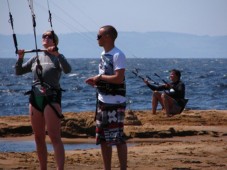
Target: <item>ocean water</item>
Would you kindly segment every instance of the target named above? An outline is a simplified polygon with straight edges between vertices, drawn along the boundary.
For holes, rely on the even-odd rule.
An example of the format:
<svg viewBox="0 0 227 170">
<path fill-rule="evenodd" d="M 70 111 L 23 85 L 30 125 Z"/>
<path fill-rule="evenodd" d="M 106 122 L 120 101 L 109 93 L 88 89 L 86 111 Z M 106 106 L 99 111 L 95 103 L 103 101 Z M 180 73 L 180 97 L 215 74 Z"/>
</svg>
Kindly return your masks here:
<svg viewBox="0 0 227 170">
<path fill-rule="evenodd" d="M 34 140 L 30 141 L 20 141 L 5 139 L 0 140 L 0 152 L 31 152 L 36 151 L 35 141 Z M 96 149 L 101 147 L 93 143 L 83 143 L 69 144 L 65 143 L 64 146 L 65 150 L 71 150 Z M 47 150 L 49 151 L 53 151 L 53 145 L 48 143 L 47 146 Z"/>
<path fill-rule="evenodd" d="M 227 59 L 172 59 L 149 59 L 129 58 L 127 61 L 126 77 L 127 91 L 127 109 L 136 110 L 151 109 L 151 97 L 152 91 L 146 86 L 142 80 L 135 76 L 132 72 L 135 68 L 139 69 L 140 76 L 148 76 L 160 83 L 163 82 L 157 77 L 153 75 L 156 73 L 164 80 L 168 81 L 169 74 L 169 70 L 175 68 L 182 71 L 182 79 L 186 86 L 186 97 L 189 101 L 186 107 L 188 109 L 199 109 L 206 110 L 210 109 L 227 110 Z M 63 112 L 95 111 L 95 105 L 96 101 L 95 96 L 95 89 L 84 83 L 85 79 L 98 73 L 98 68 L 99 58 L 95 59 L 69 59 L 72 67 L 72 73 L 65 75 L 63 73 L 61 81 L 62 88 L 67 92 L 63 92 L 62 103 Z M 13 115 L 28 115 L 28 96 L 24 96 L 24 92 L 31 90 L 32 74 L 29 73 L 21 76 L 15 76 L 14 65 L 17 60 L 12 58 L 8 59 L 0 58 L 0 116 Z"/>
</svg>

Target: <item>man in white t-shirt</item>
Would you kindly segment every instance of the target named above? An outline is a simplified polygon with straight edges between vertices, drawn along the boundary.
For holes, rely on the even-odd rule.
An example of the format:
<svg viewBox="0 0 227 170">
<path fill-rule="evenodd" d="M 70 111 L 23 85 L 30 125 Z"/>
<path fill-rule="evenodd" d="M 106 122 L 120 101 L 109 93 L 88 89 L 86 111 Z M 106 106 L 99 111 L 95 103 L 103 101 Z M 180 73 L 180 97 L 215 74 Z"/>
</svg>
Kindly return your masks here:
<svg viewBox="0 0 227 170">
<path fill-rule="evenodd" d="M 95 116 L 96 124 L 96 144 L 101 144 L 101 148 L 104 165 L 104 169 L 111 169 L 112 145 L 116 145 L 120 164 L 122 170 L 127 168 L 127 146 L 124 137 L 123 129 L 124 127 L 124 121 L 126 105 L 126 93 L 125 76 L 126 58 L 124 54 L 121 50 L 116 47 L 114 43 L 118 33 L 114 27 L 109 25 L 107 25 L 100 28 L 97 37 L 98 42 L 99 46 L 103 47 L 104 51 L 102 52 L 99 67 L 99 74 L 95 76 L 91 77 L 86 80 L 86 83 L 97 88 L 98 97 L 97 101 L 96 118 Z"/>
</svg>

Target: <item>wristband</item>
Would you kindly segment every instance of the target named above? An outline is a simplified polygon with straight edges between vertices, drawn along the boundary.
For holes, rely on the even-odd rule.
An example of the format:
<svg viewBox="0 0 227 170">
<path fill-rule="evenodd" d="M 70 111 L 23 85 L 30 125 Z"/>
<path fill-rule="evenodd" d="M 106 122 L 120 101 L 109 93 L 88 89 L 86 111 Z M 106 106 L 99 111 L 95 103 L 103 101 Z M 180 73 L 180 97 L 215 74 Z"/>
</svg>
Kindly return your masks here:
<svg viewBox="0 0 227 170">
<path fill-rule="evenodd" d="M 101 79 L 102 74 L 99 74 L 98 79 L 98 80 L 102 80 Z"/>
</svg>

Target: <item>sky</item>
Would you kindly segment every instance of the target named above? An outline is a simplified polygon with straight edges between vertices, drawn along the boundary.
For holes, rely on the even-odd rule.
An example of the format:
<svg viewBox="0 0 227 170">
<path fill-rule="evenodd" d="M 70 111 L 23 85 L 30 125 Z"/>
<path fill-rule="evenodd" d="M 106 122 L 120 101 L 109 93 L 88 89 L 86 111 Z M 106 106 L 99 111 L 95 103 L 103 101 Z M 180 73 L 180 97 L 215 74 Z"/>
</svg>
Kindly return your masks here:
<svg viewBox="0 0 227 170">
<path fill-rule="evenodd" d="M 116 27 L 118 31 L 127 32 L 169 32 L 186 33 L 190 34 L 216 36 L 227 35 L 227 0 L 113 0 L 43 0 L 33 0 L 33 6 L 36 19 L 36 33 L 41 34 L 45 31 L 51 29 L 50 24 L 48 21 L 49 16 L 48 11 L 48 3 L 52 18 L 53 30 L 58 34 L 63 34 L 77 32 L 97 32 L 100 27 L 104 25 L 112 25 Z M 0 0 L 0 34 L 6 35 L 10 35 L 13 33 L 9 21 L 9 8 L 13 18 L 14 30 L 16 34 L 33 34 L 33 30 L 31 12 L 27 0 Z"/>
</svg>

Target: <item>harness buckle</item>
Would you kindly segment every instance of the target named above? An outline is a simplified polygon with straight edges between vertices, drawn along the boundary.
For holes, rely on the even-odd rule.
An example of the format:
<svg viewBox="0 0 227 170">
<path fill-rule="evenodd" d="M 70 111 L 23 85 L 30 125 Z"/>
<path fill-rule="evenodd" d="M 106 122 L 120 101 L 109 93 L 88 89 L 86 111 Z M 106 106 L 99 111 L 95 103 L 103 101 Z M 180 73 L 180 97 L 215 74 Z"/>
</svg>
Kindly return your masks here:
<svg viewBox="0 0 227 170">
<path fill-rule="evenodd" d="M 107 83 L 106 85 L 105 83 L 105 87 L 106 91 L 112 91 L 112 88 L 110 87 L 111 85 Z"/>
<path fill-rule="evenodd" d="M 46 94 L 46 88 L 43 86 L 41 86 L 41 90 L 40 88 L 41 93 Z"/>
</svg>

